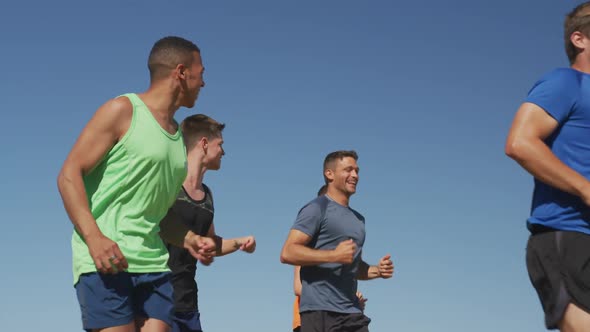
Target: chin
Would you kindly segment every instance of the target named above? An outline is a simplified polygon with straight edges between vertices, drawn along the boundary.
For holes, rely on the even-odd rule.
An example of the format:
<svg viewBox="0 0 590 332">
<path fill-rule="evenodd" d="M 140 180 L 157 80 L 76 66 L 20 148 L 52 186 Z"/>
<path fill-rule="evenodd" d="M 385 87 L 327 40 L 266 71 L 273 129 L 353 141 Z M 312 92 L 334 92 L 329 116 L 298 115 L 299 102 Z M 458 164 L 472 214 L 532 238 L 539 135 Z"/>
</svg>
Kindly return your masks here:
<svg viewBox="0 0 590 332">
<path fill-rule="evenodd" d="M 185 104 L 184 106 L 187 108 L 193 108 L 195 105 L 196 100 L 192 100 L 194 101 L 191 101 Z"/>
</svg>

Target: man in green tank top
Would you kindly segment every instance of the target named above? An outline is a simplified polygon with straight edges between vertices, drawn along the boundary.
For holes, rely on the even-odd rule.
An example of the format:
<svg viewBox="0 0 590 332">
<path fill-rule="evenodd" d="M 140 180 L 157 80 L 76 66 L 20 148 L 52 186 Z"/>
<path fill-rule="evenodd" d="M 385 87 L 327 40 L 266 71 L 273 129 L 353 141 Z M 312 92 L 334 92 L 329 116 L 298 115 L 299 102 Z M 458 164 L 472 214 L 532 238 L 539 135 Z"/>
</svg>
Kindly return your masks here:
<svg viewBox="0 0 590 332">
<path fill-rule="evenodd" d="M 58 177 L 58 186 L 66 210 L 75 228 L 72 237 L 74 283 L 81 309 L 84 330 L 105 332 L 166 331 L 170 329 L 173 305 L 170 275 L 167 265 L 168 253 L 160 235 L 168 242 L 184 248 L 205 264 L 211 263 L 216 246 L 212 239 L 198 236 L 180 223 L 167 225 L 165 229 L 160 229 L 160 222 L 175 199 L 186 176 L 186 152 L 181 133 L 173 117 L 180 107 L 193 107 L 200 91 L 204 87 L 202 62 L 199 48 L 190 41 L 177 37 L 165 37 L 154 44 L 148 59 L 151 84 L 145 93 L 127 94 L 108 101 L 98 109 L 81 133 L 65 161 Z"/>
</svg>

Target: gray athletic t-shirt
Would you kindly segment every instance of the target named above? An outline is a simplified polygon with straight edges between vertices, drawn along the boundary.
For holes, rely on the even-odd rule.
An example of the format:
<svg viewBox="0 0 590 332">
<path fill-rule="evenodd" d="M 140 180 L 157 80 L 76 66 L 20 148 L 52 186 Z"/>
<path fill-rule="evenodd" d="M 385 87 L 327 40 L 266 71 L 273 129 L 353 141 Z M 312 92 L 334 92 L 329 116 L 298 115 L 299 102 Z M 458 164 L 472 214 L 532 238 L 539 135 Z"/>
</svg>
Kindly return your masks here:
<svg viewBox="0 0 590 332">
<path fill-rule="evenodd" d="M 300 312 L 322 310 L 343 313 L 362 313 L 356 296 L 357 286 L 356 273 L 361 259 L 362 247 L 365 240 L 365 220 L 363 216 L 349 207 L 342 206 L 324 195 L 318 197 L 310 202 L 301 209 L 292 228 L 308 235 L 312 238 L 307 247 L 322 250 L 334 250 L 340 242 L 350 239 L 354 239 L 357 249 L 352 264 L 327 263 L 314 266 L 302 266 L 301 273 L 302 291 L 300 301 Z"/>
</svg>

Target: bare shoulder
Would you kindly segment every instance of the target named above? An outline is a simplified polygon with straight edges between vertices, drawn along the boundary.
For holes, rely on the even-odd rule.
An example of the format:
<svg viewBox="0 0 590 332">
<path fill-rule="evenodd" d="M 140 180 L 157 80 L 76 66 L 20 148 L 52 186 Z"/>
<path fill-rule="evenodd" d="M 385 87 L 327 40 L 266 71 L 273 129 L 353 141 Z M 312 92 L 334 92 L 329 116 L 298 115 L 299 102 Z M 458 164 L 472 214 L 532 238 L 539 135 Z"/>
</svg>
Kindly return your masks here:
<svg viewBox="0 0 590 332">
<path fill-rule="evenodd" d="M 111 99 L 106 102 L 98 109 L 97 113 L 101 112 L 103 116 L 116 119 L 121 120 L 125 118 L 132 118 L 133 106 L 128 98 L 124 96 L 121 96 L 116 98 Z"/>
<path fill-rule="evenodd" d="M 74 169 L 77 173 L 80 169 L 86 174 L 97 165 L 102 158 L 127 131 L 130 126 L 133 113 L 133 107 L 130 101 L 126 98 L 116 98 L 107 101 L 101 106 L 97 110 L 82 131 L 64 163 L 64 169 Z"/>
<path fill-rule="evenodd" d="M 96 111 L 95 115 L 91 121 L 93 121 L 95 125 L 107 131 L 114 131 L 119 138 L 122 137 L 130 126 L 133 114 L 133 106 L 127 97 L 123 96 L 111 99 L 106 102 Z"/>
</svg>

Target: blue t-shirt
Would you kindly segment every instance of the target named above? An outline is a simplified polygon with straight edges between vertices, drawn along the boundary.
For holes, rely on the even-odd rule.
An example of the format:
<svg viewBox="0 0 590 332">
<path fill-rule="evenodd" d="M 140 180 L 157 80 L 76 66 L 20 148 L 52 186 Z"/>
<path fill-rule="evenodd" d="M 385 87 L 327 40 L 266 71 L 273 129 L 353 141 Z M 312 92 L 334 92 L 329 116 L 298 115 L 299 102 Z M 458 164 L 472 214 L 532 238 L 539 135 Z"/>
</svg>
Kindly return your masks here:
<svg viewBox="0 0 590 332">
<path fill-rule="evenodd" d="M 590 178 L 590 75 L 578 71 L 570 68 L 559 68 L 547 74 L 535 84 L 529 93 L 526 102 L 535 104 L 543 109 L 559 123 L 558 127 L 545 141 L 555 155 L 565 164 L 586 178 Z M 535 179 L 535 185 L 532 203 L 531 214 L 528 220 L 529 229 L 533 229 L 535 224 L 559 230 L 576 231 L 590 234 L 590 208 L 578 197 L 562 191 Z"/>
<path fill-rule="evenodd" d="M 357 287 L 356 275 L 361 258 L 362 249 L 365 239 L 365 221 L 363 216 L 349 207 L 342 206 L 323 195 L 311 201 L 301 209 L 292 228 L 308 235 L 312 238 L 308 246 L 320 250 L 334 250 L 340 242 L 351 239 L 355 242 L 357 249 L 352 264 L 327 263 L 314 266 L 302 266 L 301 273 L 302 291 L 300 301 L 300 312 L 322 310 L 343 313 L 358 313 L 362 312 L 356 295 Z"/>
</svg>

